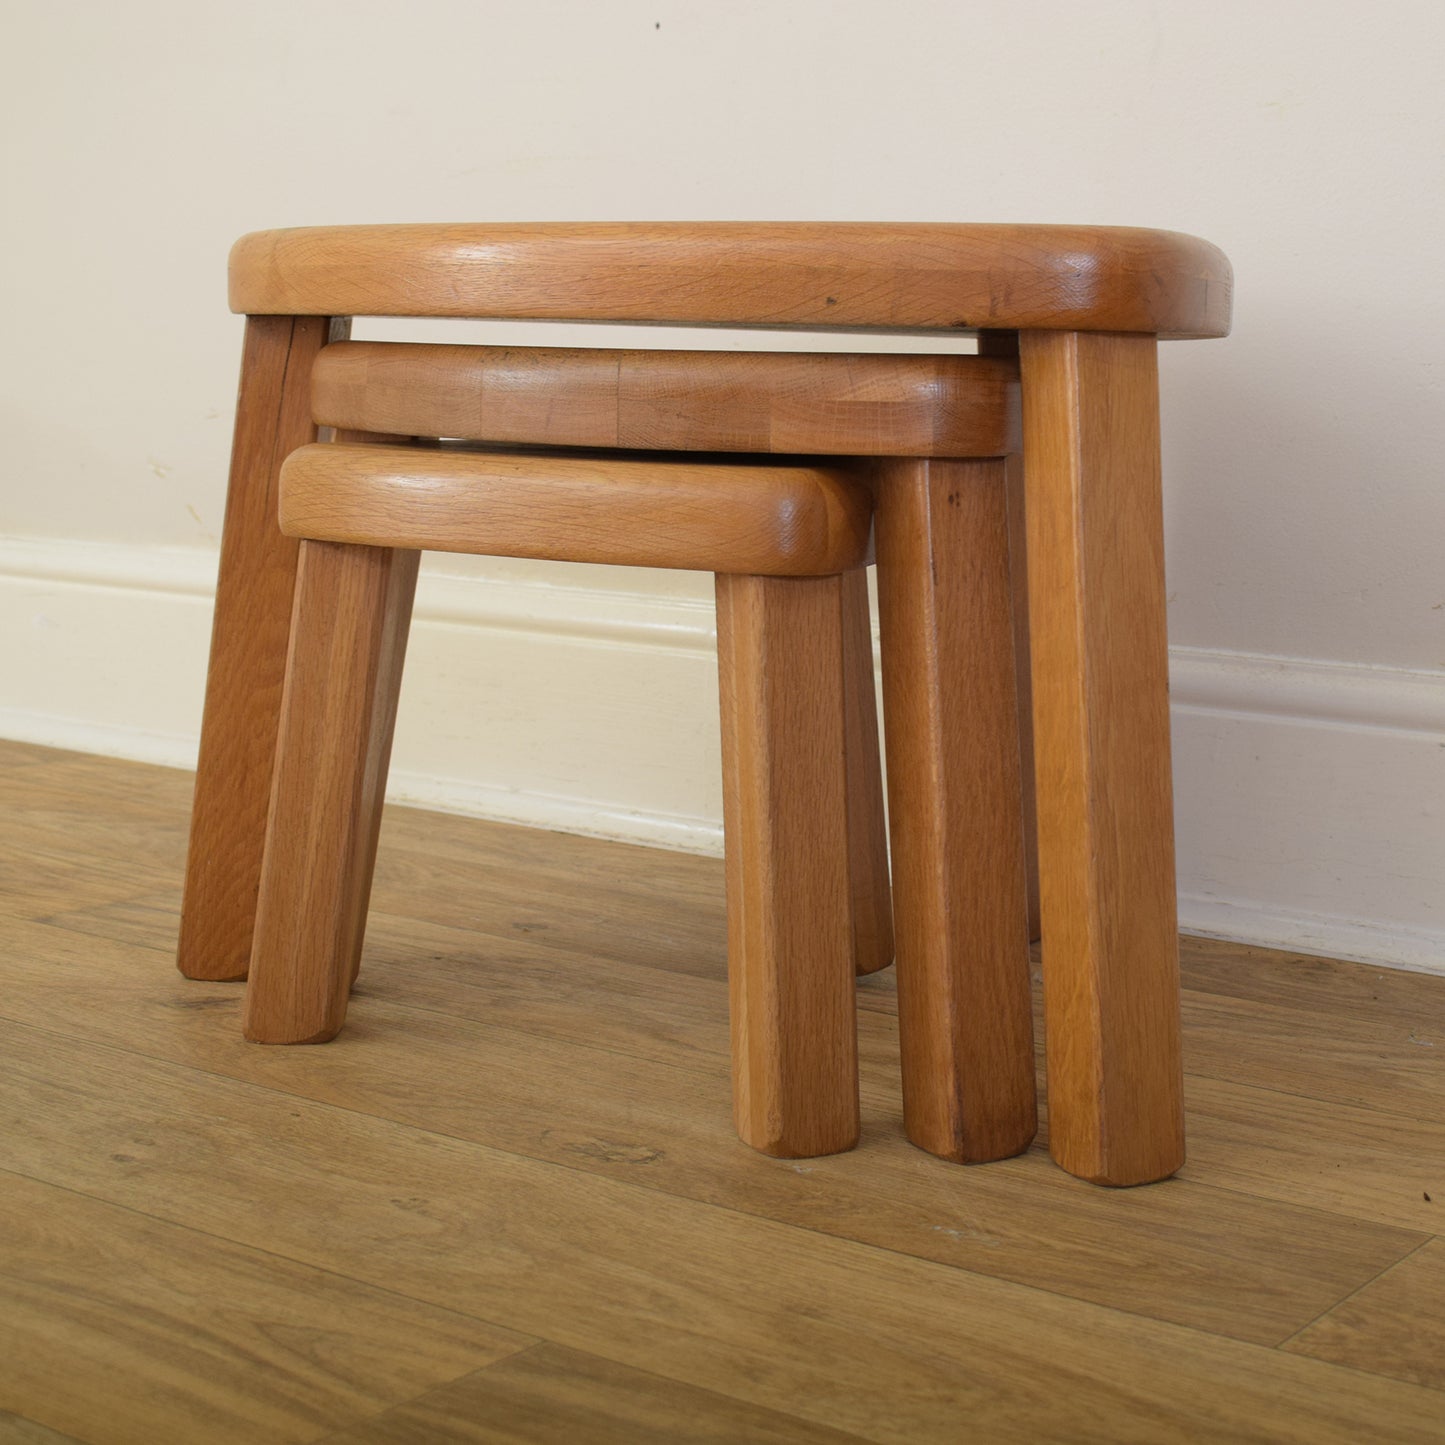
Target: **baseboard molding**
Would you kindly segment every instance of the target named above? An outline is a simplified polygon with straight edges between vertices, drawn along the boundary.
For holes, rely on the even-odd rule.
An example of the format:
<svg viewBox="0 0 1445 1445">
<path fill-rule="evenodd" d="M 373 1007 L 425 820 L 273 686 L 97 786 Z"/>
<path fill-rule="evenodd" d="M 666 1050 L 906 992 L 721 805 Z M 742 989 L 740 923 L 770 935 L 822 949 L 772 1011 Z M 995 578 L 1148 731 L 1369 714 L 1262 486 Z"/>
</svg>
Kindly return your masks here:
<svg viewBox="0 0 1445 1445">
<path fill-rule="evenodd" d="M 722 827 L 720 818 L 633 809 L 599 802 L 596 797 L 555 795 L 533 790 L 524 794 L 504 786 L 401 769 L 395 771 L 388 792 L 389 800 L 496 821 L 720 857 L 722 853 Z"/>
<path fill-rule="evenodd" d="M 1445 975 L 1445 933 L 1440 930 L 1406 930 L 1393 925 L 1386 931 L 1380 920 L 1294 912 L 1276 905 L 1221 900 L 1181 891 L 1179 898 L 1180 931 L 1193 936 L 1222 939 L 1292 952 L 1389 966 L 1411 971 Z"/>
<path fill-rule="evenodd" d="M 461 575 L 425 570 L 419 585 L 388 797 L 398 801 L 533 826 L 719 855 L 722 848 L 713 611 L 708 590 L 689 578 L 673 593 L 628 590 L 629 574 L 608 569 L 555 569 L 587 581 L 519 580 L 513 565 Z M 0 736 L 183 768 L 194 768 L 217 558 L 210 552 L 42 539 L 0 540 Z"/>
<path fill-rule="evenodd" d="M 1180 649 L 1170 655 L 1181 926 L 1190 932 L 1445 974 L 1445 673 Z"/>
<path fill-rule="evenodd" d="M 1171 706 L 1249 718 L 1268 717 L 1316 724 L 1420 734 L 1445 741 L 1445 670 L 1425 671 L 1176 647 L 1171 649 Z"/>
<path fill-rule="evenodd" d="M 124 723 L 94 722 L 47 714 L 25 706 L 0 706 L 0 738 L 50 747 L 119 758 L 185 770 L 194 770 L 198 738 L 187 734 L 158 732 Z"/>
<path fill-rule="evenodd" d="M 502 564 L 467 576 L 425 573 L 419 593 L 390 793 L 396 800 L 537 826 L 712 853 L 721 847 L 713 622 L 710 601 L 692 578 L 645 593 L 630 585 L 634 574 L 588 571 L 526 577 Z M 1445 674 L 1177 647 L 1171 657 L 1181 924 L 1191 932 L 1445 974 Z M 0 735 L 182 767 L 194 766 L 215 560 L 210 552 L 24 539 L 0 544 Z"/>
</svg>

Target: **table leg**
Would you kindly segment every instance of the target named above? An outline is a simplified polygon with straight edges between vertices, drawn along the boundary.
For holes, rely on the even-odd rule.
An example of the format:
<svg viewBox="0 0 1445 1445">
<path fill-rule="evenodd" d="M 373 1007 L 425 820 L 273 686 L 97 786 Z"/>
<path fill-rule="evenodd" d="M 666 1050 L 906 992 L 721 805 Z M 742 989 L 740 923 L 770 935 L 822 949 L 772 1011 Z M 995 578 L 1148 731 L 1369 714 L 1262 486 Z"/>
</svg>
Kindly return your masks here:
<svg viewBox="0 0 1445 1445">
<path fill-rule="evenodd" d="M 735 1122 L 742 1139 L 763 1152 L 782 1157 L 806 1157 L 851 1149 L 858 1138 L 859 1114 L 844 732 L 843 613 L 840 577 L 796 578 L 720 575 L 716 579 L 723 769 L 730 995 Z"/>
<path fill-rule="evenodd" d="M 1030 607 L 1051 1153 L 1066 1170 L 1097 1182 L 1126 1186 L 1167 1177 L 1183 1163 L 1183 1114 L 1158 411 L 1155 339 L 1149 336 L 1033 332 L 1021 336 Z"/>
<path fill-rule="evenodd" d="M 336 328 L 324 317 L 260 316 L 247 319 L 190 837 L 177 958 L 179 970 L 189 978 L 245 979 L 250 956 L 296 573 L 297 541 L 280 534 L 277 521 L 277 480 L 281 461 L 292 450 L 317 438 L 310 410 L 310 364 Z"/>
<path fill-rule="evenodd" d="M 877 540 L 900 1026 L 906 1130 L 911 1140 L 932 1152 L 960 1162 L 984 1162 L 1026 1150 L 1036 1130 L 1035 1075 L 1027 936 L 1016 681 L 1011 617 L 1005 465 L 999 461 L 895 460 L 881 465 L 878 482 Z"/>
<path fill-rule="evenodd" d="M 858 568 L 842 576 L 842 587 L 849 863 L 853 918 L 855 970 L 860 977 L 891 965 L 894 955 L 890 878 L 876 705 L 871 622 L 866 568 Z"/>
<path fill-rule="evenodd" d="M 322 1042 L 340 1030 L 362 945 L 402 670 L 420 552 L 306 541 L 301 544 L 291 645 L 287 666 L 244 1020 L 246 1038 L 265 1043 Z"/>
</svg>

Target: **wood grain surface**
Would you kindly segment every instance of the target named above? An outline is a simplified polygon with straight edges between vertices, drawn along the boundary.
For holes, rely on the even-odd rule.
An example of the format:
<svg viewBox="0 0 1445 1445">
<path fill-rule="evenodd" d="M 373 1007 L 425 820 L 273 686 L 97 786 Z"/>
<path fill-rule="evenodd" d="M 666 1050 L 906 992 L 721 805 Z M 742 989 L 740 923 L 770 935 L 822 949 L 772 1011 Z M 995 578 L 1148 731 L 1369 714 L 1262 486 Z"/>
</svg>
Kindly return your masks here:
<svg viewBox="0 0 1445 1445">
<path fill-rule="evenodd" d="M 1013 620 L 1015 664 L 1018 705 L 1025 858 L 1030 942 L 1038 942 L 1041 932 L 1040 923 L 1034 763 L 1032 728 L 1032 689 L 1028 608 L 1026 499 L 1021 447 L 1010 448 L 1005 460 L 1008 509 L 1009 572 Z M 1005 360 L 1016 366 L 1019 360 L 1019 335 L 1013 331 L 986 330 L 978 333 L 978 354 L 981 358 Z"/>
<path fill-rule="evenodd" d="M 215 1013 L 236 1011 L 235 991 L 215 990 L 198 1005 L 175 999 L 177 988 L 152 976 L 153 955 L 143 946 L 119 946 L 94 932 L 110 910 L 57 928 L 11 926 L 3 933 L 12 958 L 37 960 L 7 972 L 22 987 L 16 1021 L 44 1027 L 44 976 L 73 1009 L 93 992 L 84 1038 L 122 1049 L 129 1038 L 152 1054 L 270 1087 L 308 1088 L 325 1101 L 726 1208 L 771 1218 L 1056 1293 L 1254 1343 L 1277 1345 L 1422 1242 L 1431 1217 L 1417 1190 L 1414 1229 L 1381 1223 L 1372 1218 L 1399 1178 L 1409 1142 L 1396 1139 L 1349 1171 L 1353 1214 L 1291 1201 L 1303 1171 L 1282 1168 L 1278 1200 L 1250 1193 L 1268 1182 L 1268 1150 L 1259 1152 L 1255 1181 L 1233 1190 L 1195 1181 L 1127 1194 L 1083 1189 L 1049 1164 L 1044 1150 L 960 1176 L 904 1141 L 897 1087 L 898 1052 L 891 991 L 860 990 L 860 1047 L 868 1168 L 860 1173 L 842 1155 L 779 1171 L 739 1167 L 725 1101 L 728 1065 L 727 990 L 721 971 L 709 981 L 604 959 L 593 986 L 590 957 L 391 914 L 375 916 L 368 934 L 368 982 L 355 998 L 353 1023 L 320 1072 L 306 1061 L 316 1050 L 257 1050 L 232 1033 L 218 1046 Z M 1223 1156 L 1246 1135 L 1206 1078 L 1190 1100 L 1197 1134 Z M 1354 1124 L 1320 1108 L 1299 1127 L 1302 1160 Z M 418 1081 L 418 1050 L 449 1080 L 444 1101 Z M 1427 1147 L 1445 1124 L 1414 1138 Z M 800 1195 L 797 1180 L 810 1177 L 818 1187 Z M 1357 1186 L 1376 1169 L 1372 1195 Z M 93 984 L 100 964 L 109 982 Z"/>
<path fill-rule="evenodd" d="M 1445 1241 L 1437 1237 L 1312 1323 L 1286 1344 L 1287 1350 L 1445 1391 L 1445 1312 L 1440 1306 L 1445 1297 Z"/>
<path fill-rule="evenodd" d="M 1029 937 L 1032 943 L 1041 938 L 1037 836 L 1036 776 L 1033 739 L 1031 650 L 1029 629 L 1026 500 L 1022 455 L 1015 452 L 1004 458 L 1008 524 L 1009 579 L 1012 616 L 1022 796 L 1022 806 Z"/>
<path fill-rule="evenodd" d="M 893 963 L 894 953 L 890 868 L 879 738 L 870 604 L 866 568 L 857 568 L 842 575 L 842 602 L 846 796 L 849 839 L 849 867 L 855 964 L 858 975 L 871 974 Z"/>
<path fill-rule="evenodd" d="M 187 977 L 244 979 L 249 960 L 296 569 L 297 543 L 277 528 L 278 478 L 285 455 L 317 437 L 308 402 L 311 362 L 326 343 L 331 325 L 323 318 L 259 317 L 247 321 L 203 718 L 178 966 Z"/>
<path fill-rule="evenodd" d="M 248 987 L 244 1028 L 249 1040 L 267 1043 L 324 1042 L 340 1029 L 361 952 L 406 643 L 420 555 L 411 550 L 351 547 L 308 541 L 302 544 Z"/>
<path fill-rule="evenodd" d="M 908 329 L 1045 328 L 1213 337 L 1228 332 L 1233 277 L 1224 254 L 1203 240 L 1171 232 L 1109 227 L 975 224 L 552 223 L 342 226 L 255 232 L 238 240 L 230 257 L 230 308 L 241 313 L 444 316 Z"/>
<path fill-rule="evenodd" d="M 629 1181 L 601 1178 L 313 1102 L 294 1093 L 238 1084 L 120 1050 L 92 1053 L 81 1077 L 66 1087 L 50 1071 L 85 1057 L 77 1044 L 6 1024 L 0 1030 L 9 1065 L 0 1097 L 10 1107 L 22 1088 L 34 1121 L 14 1164 L 51 1182 L 150 1214 L 485 1321 L 886 1444 L 955 1438 L 960 1414 L 1001 1438 L 1105 1438 L 1098 1425 L 1139 1438 L 1219 1441 L 1284 1434 L 1330 1441 L 1436 1441 L 1441 1393 L 1060 1298 L 743 1214 L 697 1206 Z M 289 1176 L 302 1193 L 260 1210 L 250 1201 L 257 1177 Z M 133 1162 L 116 1166 L 97 1145 L 121 1133 Z M 1019 1367 L 1043 1350 L 1055 1366 L 1046 1372 Z M 867 1317 L 867 1333 L 847 1325 Z"/>
<path fill-rule="evenodd" d="M 799 1419 L 794 1415 L 746 1404 L 728 1395 L 696 1387 L 608 1361 L 581 1351 L 543 1343 L 491 1368 L 483 1368 L 394 1409 L 363 1426 L 335 1437 L 328 1445 L 456 1445 L 499 1445 L 561 1445 L 573 1441 L 594 1445 L 675 1445 L 680 1440 L 710 1445 L 847 1445 L 861 1437 Z"/>
<path fill-rule="evenodd" d="M 1444 1297 L 1435 1264 L 1445 1180 L 1445 1074 L 1428 1043 L 1445 1029 L 1445 979 L 1186 938 L 1184 1012 L 1191 1157 L 1177 1178 L 1149 1190 L 1094 1190 L 1052 1166 L 1044 1149 L 964 1172 L 908 1145 L 903 1136 L 891 972 L 859 983 L 863 1138 L 856 1152 L 808 1161 L 772 1160 L 731 1142 L 720 862 L 404 809 L 387 812 L 363 976 L 343 1040 L 324 1050 L 260 1050 L 240 1040 L 235 986 L 183 980 L 166 966 L 177 922 L 190 778 L 177 771 L 12 745 L 0 752 L 0 1104 L 7 1179 L 35 1182 L 6 1227 L 5 1325 L 22 1333 L 0 1353 L 0 1438 L 99 1445 L 144 1439 L 389 1439 L 388 1429 L 470 1430 L 489 1408 L 523 1439 L 572 1439 L 590 1400 L 602 1428 L 666 1436 L 691 1404 L 739 1437 L 821 1439 L 956 1441 L 962 1419 L 997 1440 L 1438 1441 L 1445 1391 L 1427 1382 Z M 52 874 L 12 890 L 10 861 L 27 856 Z M 537 1355 L 478 1356 L 535 1340 Z"/>
<path fill-rule="evenodd" d="M 842 580 L 719 575 L 716 581 L 734 1106 L 738 1135 L 755 1148 L 780 1157 L 809 1157 L 853 1148 L 859 1129 L 854 990 L 855 955 L 846 792 Z"/>
<path fill-rule="evenodd" d="M 268 1253 L 9 1172 L 0 1172 L 0 1226 L 5 1242 L 5 1268 L 0 1280 L 0 1389 L 69 1438 L 118 1440 L 303 1441 L 315 1439 L 333 1418 L 372 1413 L 527 1347 L 530 1338 L 439 1308 L 408 1301 L 330 1272 L 279 1260 Z M 0 1439 L 25 1441 L 27 1435 L 11 1431 L 0 1411 Z M 123 1382 L 142 1378 L 150 1388 L 138 1391 Z M 64 1369 L 55 1347 L 65 1345 Z"/>
<path fill-rule="evenodd" d="M 313 415 L 320 424 L 382 432 L 539 445 L 798 454 L 992 456 L 1018 449 L 1017 362 L 976 356 L 874 355 L 617 350 L 347 342 L 324 349 L 313 367 Z"/>
<path fill-rule="evenodd" d="M 1149 337 L 1026 332 L 1021 338 L 1024 397 L 1026 510 L 1037 818 L 1049 1073 L 1051 1149 L 1064 1168 L 1098 1182 L 1123 1185 L 1158 1180 L 1181 1166 L 1184 1150 L 1162 512 L 1155 344 Z"/>
<path fill-rule="evenodd" d="M 583 456 L 462 449 L 373 447 L 320 443 L 293 451 L 282 468 L 280 524 L 289 535 L 346 543 L 759 575 L 827 575 L 857 567 L 868 559 L 873 503 L 866 487 L 841 469 L 769 462 L 753 464 L 600 452 Z"/>
<path fill-rule="evenodd" d="M 877 551 L 905 1118 L 911 1140 L 932 1152 L 960 1162 L 982 1162 L 1020 1153 L 1032 1142 L 1036 1120 L 1015 664 L 1010 599 L 1005 471 L 1002 461 L 899 461 L 881 463 L 878 474 Z"/>
</svg>

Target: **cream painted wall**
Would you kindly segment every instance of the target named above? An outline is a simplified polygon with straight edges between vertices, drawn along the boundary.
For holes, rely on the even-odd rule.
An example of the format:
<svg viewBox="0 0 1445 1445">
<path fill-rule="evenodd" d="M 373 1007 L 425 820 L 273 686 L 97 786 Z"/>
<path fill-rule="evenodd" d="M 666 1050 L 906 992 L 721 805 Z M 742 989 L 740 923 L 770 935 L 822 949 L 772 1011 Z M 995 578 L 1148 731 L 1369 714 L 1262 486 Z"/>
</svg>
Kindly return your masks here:
<svg viewBox="0 0 1445 1445">
<path fill-rule="evenodd" d="M 1421 962 L 1445 936 L 1442 904 L 1445 710 L 1445 414 L 1440 363 L 1445 225 L 1445 15 L 1436 4 L 1253 3 L 974 3 L 970 0 L 597 0 L 189 3 L 10 0 L 0 78 L 3 141 L 0 393 L 0 584 L 11 598 L 0 664 L 0 731 L 182 758 L 196 721 L 195 651 L 203 620 L 142 623 L 111 642 L 126 597 L 192 599 L 218 534 L 240 323 L 224 314 L 224 253 L 237 233 L 268 225 L 404 219 L 749 218 L 1058 220 L 1167 226 L 1204 235 L 1231 254 L 1238 278 L 1236 335 L 1226 341 L 1163 348 L 1171 634 L 1188 677 L 1211 679 L 1181 736 L 1181 863 L 1199 897 L 1249 914 L 1213 930 L 1302 942 L 1258 918 L 1337 909 L 1363 929 L 1356 953 Z M 620 650 L 649 678 L 672 615 L 697 624 L 705 580 L 624 575 L 460 566 L 489 597 L 550 598 L 540 610 L 655 608 Z M 662 706 L 667 741 L 698 735 L 668 766 L 694 843 L 716 835 L 705 708 L 690 667 L 671 683 L 693 711 Z M 659 811 L 647 787 L 593 798 L 582 753 L 514 785 L 577 804 L 561 821 L 619 831 Z M 532 716 L 554 697 L 525 647 L 506 655 L 512 714 Z M 1254 852 L 1265 831 L 1245 803 L 1279 785 L 1268 859 Z M 1339 734 L 1361 731 L 1388 762 L 1338 763 Z M 144 654 L 150 701 L 127 697 L 126 648 Z M 1344 716 L 1314 706 L 1320 677 L 1343 679 Z M 1326 823 L 1308 813 L 1309 793 L 1349 787 Z M 468 783 L 452 769 L 428 796 L 463 807 Z M 1259 713 L 1238 670 L 1285 688 Z M 437 699 L 467 685 L 442 643 Z M 656 738 L 631 762 L 608 757 L 608 777 L 646 772 Z M 1255 886 L 1279 861 L 1290 854 L 1303 881 Z M 1218 782 L 1225 758 L 1244 801 L 1225 807 Z M 1358 899 L 1349 890 L 1371 867 L 1392 881 Z M 1428 939 L 1407 950 L 1370 940 L 1394 931 Z"/>
<path fill-rule="evenodd" d="M 4 533 L 208 545 L 217 533 L 238 328 L 222 312 L 222 258 L 235 235 L 260 226 L 408 218 L 902 218 L 1128 222 L 1196 231 L 1226 248 L 1239 274 L 1237 335 L 1228 342 L 1165 351 L 1173 636 L 1192 645 L 1416 667 L 1445 667 L 1439 540 L 1445 525 L 1441 256 L 1445 214 L 1445 12 L 1427 3 L 986 3 L 957 0 L 735 0 L 728 4 L 624 0 L 371 4 L 345 0 L 250 0 L 245 4 L 11 0 L 5 68 L 4 429 L 11 458 L 0 513 Z"/>
</svg>

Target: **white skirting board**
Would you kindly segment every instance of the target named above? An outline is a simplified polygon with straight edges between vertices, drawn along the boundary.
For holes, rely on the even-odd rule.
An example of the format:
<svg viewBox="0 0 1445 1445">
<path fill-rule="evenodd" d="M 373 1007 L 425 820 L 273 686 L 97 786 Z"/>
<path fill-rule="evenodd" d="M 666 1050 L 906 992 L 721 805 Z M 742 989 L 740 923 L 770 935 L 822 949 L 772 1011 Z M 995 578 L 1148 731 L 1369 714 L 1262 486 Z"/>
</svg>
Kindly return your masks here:
<svg viewBox="0 0 1445 1445">
<path fill-rule="evenodd" d="M 389 793 L 399 800 L 492 818 L 703 852 L 721 847 L 715 668 L 710 591 L 694 578 L 670 587 L 648 573 L 645 593 L 628 573 L 537 569 L 526 582 L 501 563 L 490 576 L 422 574 Z M 1266 945 L 1445 973 L 1445 671 L 1413 671 L 1175 648 L 1171 661 L 1181 926 L 1188 931 Z M 215 566 L 211 552 L 63 541 L 0 541 L 0 736 L 186 767 L 194 765 Z"/>
</svg>

